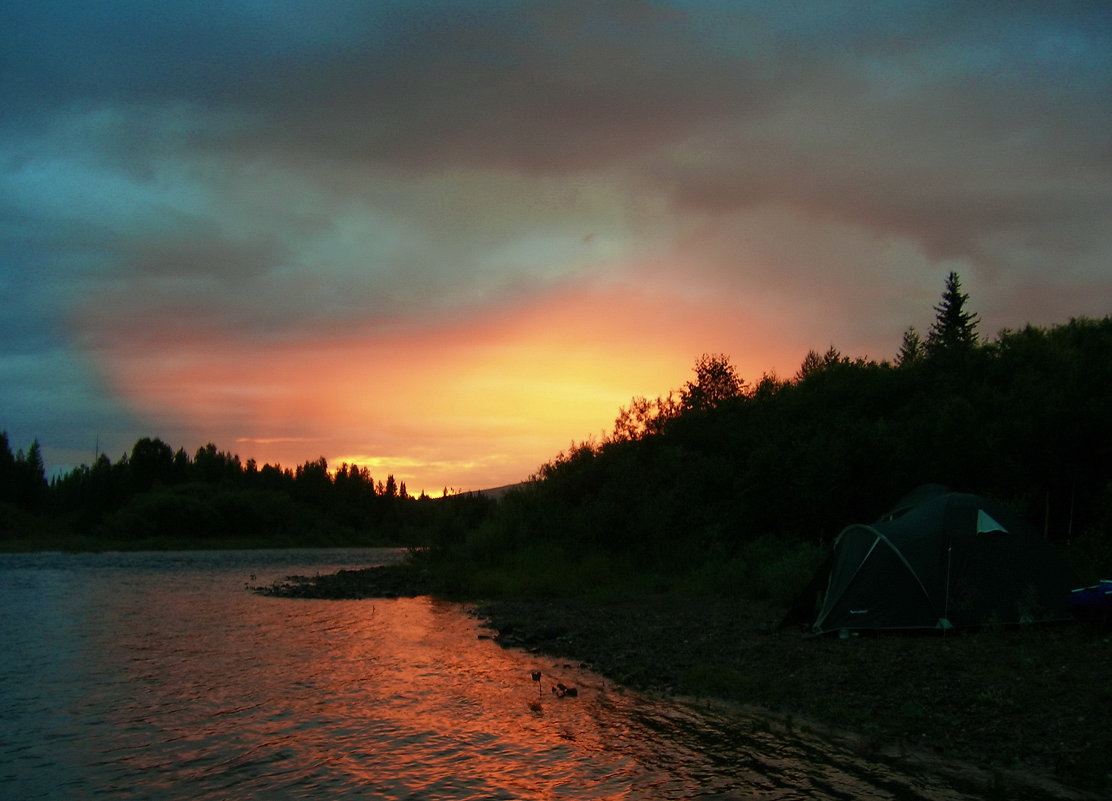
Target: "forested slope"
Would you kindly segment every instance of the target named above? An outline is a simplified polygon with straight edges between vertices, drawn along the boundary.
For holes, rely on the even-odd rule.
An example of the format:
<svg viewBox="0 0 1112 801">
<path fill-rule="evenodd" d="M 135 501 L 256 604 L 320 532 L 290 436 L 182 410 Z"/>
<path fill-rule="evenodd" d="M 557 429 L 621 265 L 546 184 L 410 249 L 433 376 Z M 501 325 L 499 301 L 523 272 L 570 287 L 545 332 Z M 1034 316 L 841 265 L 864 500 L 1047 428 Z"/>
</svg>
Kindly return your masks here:
<svg viewBox="0 0 1112 801">
<path fill-rule="evenodd" d="M 876 519 L 904 493 L 925 482 L 993 496 L 1013 506 L 1050 540 L 1070 548 L 1085 577 L 1111 571 L 1112 469 L 1112 318 L 1075 320 L 1050 328 L 1027 327 L 981 341 L 956 275 L 951 275 L 928 337 L 921 339 L 909 328 L 895 363 L 847 357 L 834 350 L 808 354 L 796 375 L 787 380 L 765 375 L 751 384 L 741 378 L 725 355 L 705 355 L 696 364 L 694 378 L 677 391 L 653 400 L 637 398 L 620 413 L 611 435 L 574 446 L 541 468 L 529 486 L 504 498 L 491 518 L 464 537 L 439 543 L 438 558 L 455 570 L 454 584 L 476 584 L 485 592 L 563 592 L 644 580 L 711 593 L 741 587 L 759 595 L 791 595 L 845 524 Z"/>
</svg>

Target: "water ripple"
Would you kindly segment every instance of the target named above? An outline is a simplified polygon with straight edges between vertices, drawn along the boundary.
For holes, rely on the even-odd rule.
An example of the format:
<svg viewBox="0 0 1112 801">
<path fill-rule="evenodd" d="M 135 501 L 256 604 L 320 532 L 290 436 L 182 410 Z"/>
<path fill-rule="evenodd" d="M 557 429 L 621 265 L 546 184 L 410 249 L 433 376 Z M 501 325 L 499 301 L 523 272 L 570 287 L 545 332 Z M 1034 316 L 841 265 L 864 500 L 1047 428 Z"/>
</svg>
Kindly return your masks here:
<svg viewBox="0 0 1112 801">
<path fill-rule="evenodd" d="M 427 599 L 321 601 L 262 598 L 242 589 L 252 573 L 261 584 L 297 572 L 325 571 L 397 557 L 393 552 L 243 552 L 227 554 L 32 555 L 0 557 L 0 721 L 0 797 L 7 799 L 303 799 L 761 799 L 976 798 L 938 778 L 911 776 L 801 733 L 774 732 L 756 718 L 752 724 L 625 692 L 599 677 L 553 660 L 502 649 L 479 636 L 478 624 L 460 607 Z M 546 690 L 558 681 L 579 688 L 578 697 L 557 698 Z"/>
</svg>

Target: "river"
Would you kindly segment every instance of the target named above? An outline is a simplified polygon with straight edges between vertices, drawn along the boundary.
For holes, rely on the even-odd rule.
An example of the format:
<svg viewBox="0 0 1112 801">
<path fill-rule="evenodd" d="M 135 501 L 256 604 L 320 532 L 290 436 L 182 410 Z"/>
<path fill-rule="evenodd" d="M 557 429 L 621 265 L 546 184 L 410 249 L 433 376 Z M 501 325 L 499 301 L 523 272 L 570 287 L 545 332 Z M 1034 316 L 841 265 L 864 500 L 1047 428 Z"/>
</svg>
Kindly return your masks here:
<svg viewBox="0 0 1112 801">
<path fill-rule="evenodd" d="M 947 780 L 911 774 L 805 734 L 631 693 L 575 665 L 497 646 L 464 606 L 425 598 L 352 601 L 294 600 L 262 597 L 247 588 L 287 577 L 383 563 L 400 557 L 388 549 L 0 555 L 0 799 L 530 799 L 958 799 L 979 797 Z M 550 690 L 559 683 L 577 690 L 559 697 Z"/>
</svg>

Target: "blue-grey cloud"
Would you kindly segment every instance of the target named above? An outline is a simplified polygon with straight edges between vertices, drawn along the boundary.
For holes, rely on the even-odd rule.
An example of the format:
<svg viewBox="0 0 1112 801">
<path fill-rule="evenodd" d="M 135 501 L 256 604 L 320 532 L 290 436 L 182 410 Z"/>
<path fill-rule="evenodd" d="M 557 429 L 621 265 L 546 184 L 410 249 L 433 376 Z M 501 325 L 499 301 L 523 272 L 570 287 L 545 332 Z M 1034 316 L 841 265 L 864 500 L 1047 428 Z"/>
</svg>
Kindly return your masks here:
<svg viewBox="0 0 1112 801">
<path fill-rule="evenodd" d="M 986 295 L 985 319 L 1003 325 L 1106 312 L 1112 232 L 1112 13 L 1100 2 L 901 2 L 866 8 L 856 3 L 624 2 L 169 2 L 45 0 L 0 8 L 0 284 L 9 312 L 0 325 L 1 426 L 45 429 L 88 408 L 122 431 L 137 412 L 114 403 L 97 365 L 130 348 L 172 348 L 189 336 L 268 340 L 324 338 L 337 330 L 414 331 L 582 280 L 656 281 L 670 269 L 689 271 L 711 296 L 727 291 L 800 310 L 800 319 L 870 344 L 896 333 L 953 268 Z"/>
</svg>

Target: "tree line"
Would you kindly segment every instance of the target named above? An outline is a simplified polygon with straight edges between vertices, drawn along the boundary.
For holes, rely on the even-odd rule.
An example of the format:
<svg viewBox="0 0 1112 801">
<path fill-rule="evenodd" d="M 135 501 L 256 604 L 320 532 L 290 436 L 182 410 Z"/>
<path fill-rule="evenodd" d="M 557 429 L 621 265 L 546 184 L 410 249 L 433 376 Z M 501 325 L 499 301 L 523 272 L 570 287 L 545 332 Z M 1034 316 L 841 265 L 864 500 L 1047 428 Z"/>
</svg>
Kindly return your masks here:
<svg viewBox="0 0 1112 801">
<path fill-rule="evenodd" d="M 935 483 L 995 497 L 1013 506 L 1046 537 L 1073 549 L 1086 570 L 1112 570 L 1112 415 L 1112 319 L 1075 319 L 1063 325 L 1004 330 L 994 339 L 982 338 L 957 274 L 951 273 L 926 336 L 908 328 L 893 362 L 848 357 L 835 348 L 807 353 L 795 375 L 785 379 L 768 373 L 751 383 L 740 376 L 726 354 L 705 354 L 695 364 L 694 377 L 678 389 L 654 399 L 636 398 L 618 413 L 612 432 L 572 446 L 541 467 L 522 491 L 506 496 L 483 526 L 454 542 L 441 544 L 435 553 L 493 593 L 507 580 L 541 591 L 561 592 L 561 585 L 595 586 L 616 580 L 617 572 L 733 592 L 741 583 L 762 584 L 764 594 L 778 595 L 807 574 L 846 524 L 877 520 L 897 499 L 920 484 Z"/>
<path fill-rule="evenodd" d="M 377 482 L 365 466 L 345 463 L 331 471 L 324 456 L 291 469 L 239 458 L 209 442 L 191 455 L 157 438 L 144 437 L 115 462 L 99 453 L 91 466 L 83 465 L 47 481 L 38 441 L 13 455 L 6 432 L 0 435 L 0 535 L 11 547 L 26 539 L 28 547 L 44 537 L 71 541 L 75 545 L 179 547 L 243 544 L 297 545 L 410 544 L 428 537 L 431 529 L 444 524 L 447 516 L 474 513 L 461 508 L 483 506 L 481 498 L 464 498 L 436 509 L 424 492 L 415 498 L 392 474 Z"/>
<path fill-rule="evenodd" d="M 444 591 L 494 592 L 519 586 L 554 592 L 617 581 L 619 574 L 725 591 L 744 582 L 776 594 L 806 574 L 844 525 L 876 519 L 903 494 L 925 482 L 990 495 L 1011 505 L 1049 539 L 1070 547 L 1089 571 L 1112 571 L 1112 416 L 1112 318 L 1078 319 L 1050 327 L 1025 326 L 985 340 L 957 275 L 951 273 L 925 336 L 908 327 L 893 361 L 844 356 L 837 348 L 807 352 L 794 376 L 744 379 L 725 354 L 706 353 L 695 362 L 692 379 L 658 398 L 635 398 L 618 412 L 611 431 L 572 446 L 541 466 L 524 486 L 495 502 L 480 495 L 454 496 L 449 503 L 409 495 L 403 482 L 373 480 L 365 467 L 346 464 L 332 471 L 323 457 L 292 469 L 245 462 L 208 444 L 192 455 L 146 437 L 115 463 L 103 456 L 47 483 L 38 444 L 12 454 L 6 435 L 0 438 L 0 537 L 12 542 L 32 531 L 79 536 L 97 542 L 226 544 L 230 538 L 274 545 L 316 545 L 389 542 L 417 545 L 444 581 Z"/>
<path fill-rule="evenodd" d="M 13 455 L 6 430 L 0 432 L 0 504 L 6 504 L 23 510 L 34 511 L 42 507 L 46 496 L 47 486 L 41 448 L 37 440 L 32 443 L 25 453 L 21 448 Z"/>
</svg>

